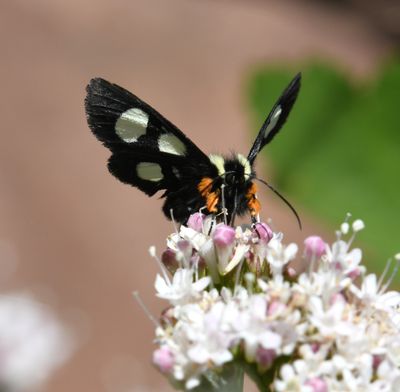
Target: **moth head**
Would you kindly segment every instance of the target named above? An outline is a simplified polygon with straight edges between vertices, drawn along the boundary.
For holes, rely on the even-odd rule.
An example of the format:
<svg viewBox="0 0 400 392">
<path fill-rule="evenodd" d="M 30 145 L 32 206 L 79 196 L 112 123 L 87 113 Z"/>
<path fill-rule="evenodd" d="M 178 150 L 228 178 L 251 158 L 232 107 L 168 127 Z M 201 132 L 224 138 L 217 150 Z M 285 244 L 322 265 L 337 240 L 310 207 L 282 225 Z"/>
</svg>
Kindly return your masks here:
<svg viewBox="0 0 400 392">
<path fill-rule="evenodd" d="M 243 184 L 251 178 L 252 174 L 252 169 L 250 163 L 242 154 L 236 154 L 232 157 L 227 159 L 219 155 L 213 154 L 209 156 L 209 157 L 212 164 L 217 167 L 218 174 L 223 180 L 226 185 L 232 187 Z"/>
</svg>

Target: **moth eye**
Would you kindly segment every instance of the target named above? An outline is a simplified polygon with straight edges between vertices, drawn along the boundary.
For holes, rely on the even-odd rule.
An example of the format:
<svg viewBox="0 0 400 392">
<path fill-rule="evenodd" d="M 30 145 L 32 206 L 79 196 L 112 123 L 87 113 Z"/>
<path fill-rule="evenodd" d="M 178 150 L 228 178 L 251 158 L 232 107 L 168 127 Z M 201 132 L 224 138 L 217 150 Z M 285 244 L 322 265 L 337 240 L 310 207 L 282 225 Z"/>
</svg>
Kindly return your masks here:
<svg viewBox="0 0 400 392">
<path fill-rule="evenodd" d="M 178 139 L 175 135 L 171 134 L 163 134 L 159 137 L 158 142 L 158 146 L 160 151 L 176 155 L 185 155 L 186 151 L 186 148 L 182 141 Z"/>
<path fill-rule="evenodd" d="M 235 179 L 235 178 L 234 174 L 230 173 L 228 173 L 227 175 L 226 173 L 225 179 L 227 183 L 232 184 L 233 184 L 233 183 Z"/>
<path fill-rule="evenodd" d="M 128 143 L 132 143 L 137 141 L 139 137 L 146 134 L 147 126 L 148 126 L 149 116 L 142 110 L 138 108 L 132 108 L 122 113 L 118 119 L 115 126 L 115 130 L 118 136 L 124 141 Z"/>
<path fill-rule="evenodd" d="M 156 182 L 162 180 L 163 178 L 162 170 L 161 166 L 156 163 L 148 162 L 140 162 L 136 167 L 136 169 L 138 177 L 144 180 Z"/>
</svg>

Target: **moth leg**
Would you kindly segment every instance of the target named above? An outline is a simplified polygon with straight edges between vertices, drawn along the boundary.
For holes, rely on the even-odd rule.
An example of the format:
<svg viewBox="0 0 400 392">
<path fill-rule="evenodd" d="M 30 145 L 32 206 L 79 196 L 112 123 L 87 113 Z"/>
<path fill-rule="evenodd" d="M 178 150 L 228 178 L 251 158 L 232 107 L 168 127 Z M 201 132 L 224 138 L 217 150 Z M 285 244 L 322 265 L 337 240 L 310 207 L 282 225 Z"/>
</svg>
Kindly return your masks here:
<svg viewBox="0 0 400 392">
<path fill-rule="evenodd" d="M 215 223 L 215 219 L 213 218 L 211 221 L 210 227 L 208 231 L 207 236 L 210 236 Z"/>
<path fill-rule="evenodd" d="M 235 191 L 234 201 L 232 213 L 230 220 L 230 226 L 234 226 L 235 216 L 236 218 L 237 204 L 237 194 L 238 192 L 236 188 Z"/>
<path fill-rule="evenodd" d="M 201 207 L 198 211 L 200 214 L 203 214 L 203 209 L 204 211 L 207 207 L 205 205 Z"/>
</svg>

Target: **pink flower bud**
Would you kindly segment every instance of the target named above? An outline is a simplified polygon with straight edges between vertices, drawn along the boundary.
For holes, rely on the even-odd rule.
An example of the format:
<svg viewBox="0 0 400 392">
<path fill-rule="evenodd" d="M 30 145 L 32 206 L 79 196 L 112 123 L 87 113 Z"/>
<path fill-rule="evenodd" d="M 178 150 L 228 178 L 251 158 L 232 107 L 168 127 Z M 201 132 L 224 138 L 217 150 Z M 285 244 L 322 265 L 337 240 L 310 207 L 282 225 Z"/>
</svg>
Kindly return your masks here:
<svg viewBox="0 0 400 392">
<path fill-rule="evenodd" d="M 286 270 L 285 268 L 285 273 L 286 273 L 288 278 L 291 279 L 295 278 L 297 274 L 297 272 L 293 267 L 289 266 L 287 266 Z"/>
<path fill-rule="evenodd" d="M 191 267 L 195 266 L 200 270 L 204 270 L 202 269 L 206 268 L 206 263 L 204 259 L 198 253 L 194 253 L 191 258 L 190 261 L 190 265 Z"/>
<path fill-rule="evenodd" d="M 190 254 L 191 256 L 192 250 L 192 245 L 189 241 L 185 240 L 182 239 L 177 242 L 177 247 L 180 251 L 185 253 L 186 254 Z"/>
<path fill-rule="evenodd" d="M 310 379 L 305 382 L 305 385 L 310 386 L 313 390 L 313 392 L 327 392 L 328 390 L 327 384 L 326 383 L 323 379 L 316 377 Z"/>
<path fill-rule="evenodd" d="M 170 326 L 174 324 L 176 320 L 174 316 L 174 309 L 171 305 L 170 307 L 168 307 L 162 311 L 160 319 L 161 324 L 165 327 Z"/>
<path fill-rule="evenodd" d="M 338 292 L 339 293 L 334 293 L 331 297 L 329 302 L 330 302 L 331 305 L 333 305 L 337 303 L 341 303 L 345 304 L 346 303 L 346 299 L 342 293 Z"/>
<path fill-rule="evenodd" d="M 174 363 L 174 358 L 172 353 L 169 348 L 164 346 L 165 347 L 161 347 L 153 352 L 153 362 L 155 366 L 157 366 L 162 373 L 169 373 L 172 371 Z"/>
<path fill-rule="evenodd" d="M 188 227 L 196 231 L 201 233 L 203 229 L 203 222 L 206 216 L 203 214 L 198 212 L 193 214 L 192 214 L 189 218 L 187 222 L 187 227 Z"/>
<path fill-rule="evenodd" d="M 322 238 L 318 236 L 309 236 L 304 240 L 305 250 L 306 256 L 310 257 L 315 256 L 319 259 L 326 251 L 326 245 Z"/>
<path fill-rule="evenodd" d="M 361 274 L 361 269 L 356 267 L 347 274 L 348 277 L 353 280 L 357 279 Z"/>
<path fill-rule="evenodd" d="M 271 228 L 266 223 L 260 222 L 261 223 L 256 223 L 254 229 L 256 232 L 256 233 L 260 240 L 266 243 L 267 243 L 271 240 L 273 236 L 273 232 Z"/>
<path fill-rule="evenodd" d="M 320 348 L 320 344 L 315 342 L 310 344 L 311 348 L 311 349 L 313 353 L 317 353 L 318 352 Z"/>
<path fill-rule="evenodd" d="M 229 246 L 233 244 L 235 240 L 235 231 L 233 227 L 225 225 L 226 224 L 218 224 L 213 233 L 213 238 L 214 244 L 218 247 L 224 247 Z"/>
<path fill-rule="evenodd" d="M 235 246 L 235 230 L 231 227 L 224 224 L 220 224 L 216 226 L 216 227 L 212 235 L 213 241 L 214 243 L 218 261 L 218 269 L 220 274 L 225 274 L 227 266 L 233 255 L 233 251 Z"/>
<path fill-rule="evenodd" d="M 267 314 L 269 316 L 271 316 L 277 313 L 284 311 L 286 307 L 286 305 L 278 301 L 275 300 L 271 302 L 268 307 Z"/>
<path fill-rule="evenodd" d="M 163 264 L 167 269 L 169 272 L 173 274 L 178 268 L 179 267 L 179 263 L 176 258 L 176 253 L 172 249 L 168 248 L 162 253 L 161 258 L 161 260 Z"/>
<path fill-rule="evenodd" d="M 256 356 L 256 360 L 258 364 L 260 364 L 263 368 L 267 368 L 271 366 L 276 357 L 276 351 L 272 349 L 266 349 L 262 347 L 257 348 Z"/>
<path fill-rule="evenodd" d="M 383 360 L 384 358 L 384 356 L 382 355 L 373 355 L 373 369 L 376 371 L 379 366 Z"/>
<path fill-rule="evenodd" d="M 185 240 L 179 240 L 177 243 L 177 247 L 179 251 L 177 254 L 178 258 L 178 260 L 181 260 L 184 264 L 185 265 L 189 263 L 193 253 L 193 249 L 192 245 L 189 241 Z"/>
</svg>

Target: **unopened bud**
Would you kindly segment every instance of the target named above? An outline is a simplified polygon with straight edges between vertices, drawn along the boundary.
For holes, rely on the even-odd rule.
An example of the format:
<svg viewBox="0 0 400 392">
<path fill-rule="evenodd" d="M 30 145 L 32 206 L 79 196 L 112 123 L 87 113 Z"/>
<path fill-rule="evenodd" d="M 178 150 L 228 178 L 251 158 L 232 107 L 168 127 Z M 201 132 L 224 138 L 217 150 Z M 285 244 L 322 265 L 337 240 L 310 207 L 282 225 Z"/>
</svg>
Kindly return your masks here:
<svg viewBox="0 0 400 392">
<path fill-rule="evenodd" d="M 228 226 L 224 224 L 219 224 L 216 228 L 213 234 L 213 238 L 214 244 L 218 247 L 222 247 L 229 246 L 233 244 L 235 240 L 235 230 L 230 226 Z"/>
<path fill-rule="evenodd" d="M 356 232 L 363 230 L 365 227 L 365 225 L 363 221 L 359 219 L 357 220 L 355 220 L 352 225 L 353 231 Z"/>
<path fill-rule="evenodd" d="M 265 224 L 267 223 L 260 222 L 260 223 L 255 224 L 254 228 L 257 233 L 257 235 L 259 238 L 261 240 L 267 243 L 271 240 L 273 236 L 273 232 L 269 225 Z"/>
<path fill-rule="evenodd" d="M 326 382 L 322 379 L 318 377 L 313 377 L 305 382 L 305 385 L 309 386 L 312 388 L 313 392 L 327 392 L 328 390 L 328 388 Z"/>
<path fill-rule="evenodd" d="M 172 275 L 173 273 L 174 275 L 175 271 L 179 268 L 179 263 L 176 257 L 176 253 L 172 249 L 168 248 L 162 253 L 161 258 L 162 263 Z"/>
<path fill-rule="evenodd" d="M 326 251 L 326 245 L 322 238 L 318 236 L 310 236 L 305 239 L 304 243 L 306 256 L 310 257 L 315 256 L 319 259 Z"/>
<path fill-rule="evenodd" d="M 189 218 L 187 222 L 187 227 L 188 227 L 196 231 L 201 233 L 203 230 L 203 223 L 206 216 L 203 214 L 198 212 L 193 214 L 189 217 Z"/>
<path fill-rule="evenodd" d="M 153 363 L 159 368 L 162 373 L 169 373 L 172 371 L 174 363 L 174 358 L 172 353 L 170 349 L 169 348 L 164 346 L 154 351 L 153 356 Z"/>
</svg>

